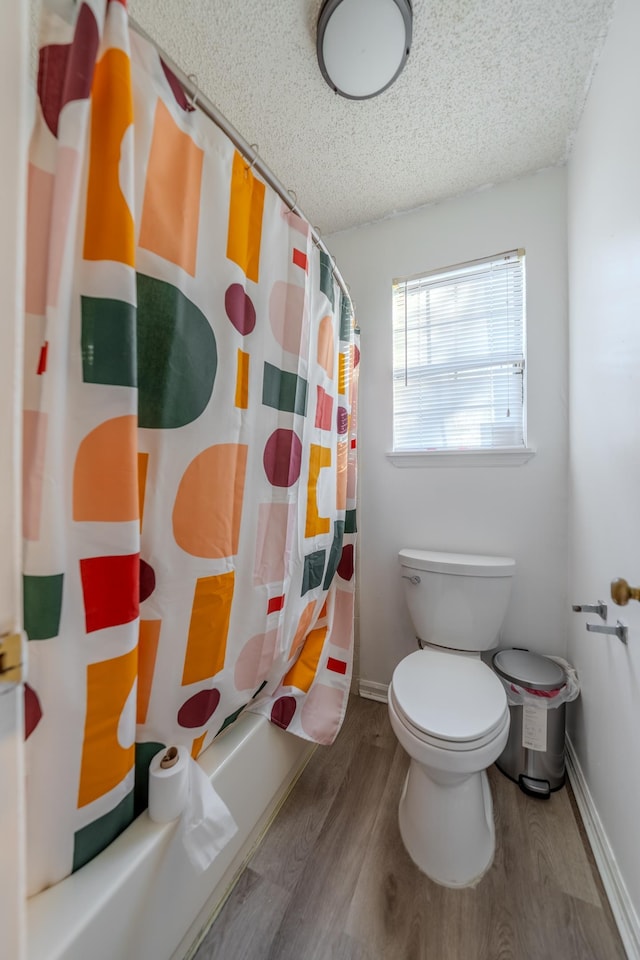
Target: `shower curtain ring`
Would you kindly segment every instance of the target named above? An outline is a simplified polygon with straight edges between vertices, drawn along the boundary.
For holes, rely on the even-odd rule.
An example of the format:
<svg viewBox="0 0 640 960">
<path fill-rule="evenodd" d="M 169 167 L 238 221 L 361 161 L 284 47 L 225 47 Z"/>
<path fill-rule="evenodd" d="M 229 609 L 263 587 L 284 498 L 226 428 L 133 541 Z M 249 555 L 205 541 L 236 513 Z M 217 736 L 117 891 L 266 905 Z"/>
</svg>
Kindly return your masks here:
<svg viewBox="0 0 640 960">
<path fill-rule="evenodd" d="M 249 164 L 245 166 L 245 179 L 248 175 L 248 171 L 252 171 L 259 158 L 259 144 L 255 143 L 250 145 L 250 149 L 254 152 L 253 158 Z"/>
<path fill-rule="evenodd" d="M 193 85 L 193 90 L 191 94 L 191 99 L 187 98 L 188 101 L 192 109 L 196 108 L 199 90 L 199 86 L 197 76 L 196 74 L 189 74 L 187 78 Z"/>
<path fill-rule="evenodd" d="M 293 212 L 298 203 L 298 199 L 296 191 L 292 189 L 287 189 L 287 192 L 293 201 L 293 204 L 290 209 Z"/>
</svg>

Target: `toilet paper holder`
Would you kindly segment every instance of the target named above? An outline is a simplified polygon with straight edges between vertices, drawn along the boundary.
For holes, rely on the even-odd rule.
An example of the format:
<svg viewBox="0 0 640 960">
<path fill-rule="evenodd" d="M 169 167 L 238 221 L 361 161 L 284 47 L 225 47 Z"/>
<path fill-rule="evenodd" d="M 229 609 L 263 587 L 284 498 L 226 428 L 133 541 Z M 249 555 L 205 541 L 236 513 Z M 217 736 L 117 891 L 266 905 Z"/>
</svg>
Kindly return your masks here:
<svg viewBox="0 0 640 960">
<path fill-rule="evenodd" d="M 599 600 L 595 603 L 579 604 L 572 604 L 572 612 L 596 613 L 602 620 L 606 621 L 607 617 L 607 604 Z"/>
<path fill-rule="evenodd" d="M 615 626 L 608 626 L 597 624 L 593 624 L 587 623 L 586 626 L 587 631 L 592 632 L 615 636 L 624 644 L 628 644 L 628 627 L 619 621 L 617 621 Z"/>
</svg>

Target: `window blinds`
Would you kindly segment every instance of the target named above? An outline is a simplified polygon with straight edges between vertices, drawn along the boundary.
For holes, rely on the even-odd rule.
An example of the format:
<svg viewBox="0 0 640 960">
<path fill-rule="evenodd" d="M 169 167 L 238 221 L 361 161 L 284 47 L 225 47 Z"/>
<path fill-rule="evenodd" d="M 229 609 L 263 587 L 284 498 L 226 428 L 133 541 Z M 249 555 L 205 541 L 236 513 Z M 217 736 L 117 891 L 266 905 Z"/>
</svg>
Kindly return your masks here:
<svg viewBox="0 0 640 960">
<path fill-rule="evenodd" d="M 417 277 L 393 281 L 394 419 L 394 451 L 450 451 L 524 446 L 526 441 L 524 419 L 524 306 L 525 300 L 524 251 L 514 251 Z"/>
</svg>

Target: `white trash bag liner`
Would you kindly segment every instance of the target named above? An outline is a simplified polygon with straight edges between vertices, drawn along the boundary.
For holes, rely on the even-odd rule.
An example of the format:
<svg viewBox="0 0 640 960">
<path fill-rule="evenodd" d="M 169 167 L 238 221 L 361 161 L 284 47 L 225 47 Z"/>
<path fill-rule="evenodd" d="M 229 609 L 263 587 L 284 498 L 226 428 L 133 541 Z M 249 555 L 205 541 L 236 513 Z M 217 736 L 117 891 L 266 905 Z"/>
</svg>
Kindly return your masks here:
<svg viewBox="0 0 640 960">
<path fill-rule="evenodd" d="M 579 681 L 576 670 L 565 660 L 554 656 L 544 655 L 546 659 L 553 661 L 561 667 L 565 676 L 565 682 L 553 690 L 538 690 L 516 683 L 501 676 L 496 672 L 504 687 L 509 706 L 521 706 L 526 703 L 534 705 L 541 709 L 551 710 L 558 708 L 561 704 L 575 700 L 578 696 L 580 691 Z"/>
</svg>

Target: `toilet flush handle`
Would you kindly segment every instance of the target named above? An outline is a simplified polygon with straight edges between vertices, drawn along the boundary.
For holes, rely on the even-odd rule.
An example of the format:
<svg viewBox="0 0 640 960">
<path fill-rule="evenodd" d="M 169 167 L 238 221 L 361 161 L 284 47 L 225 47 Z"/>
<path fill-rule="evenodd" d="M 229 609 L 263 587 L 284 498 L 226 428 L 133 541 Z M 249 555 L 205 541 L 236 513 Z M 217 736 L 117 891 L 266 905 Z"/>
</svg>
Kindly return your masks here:
<svg viewBox="0 0 640 960">
<path fill-rule="evenodd" d="M 406 575 L 402 575 L 402 578 L 407 580 L 414 585 L 420 584 L 421 580 L 420 576 L 416 575 L 410 576 Z"/>
</svg>

